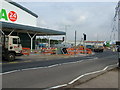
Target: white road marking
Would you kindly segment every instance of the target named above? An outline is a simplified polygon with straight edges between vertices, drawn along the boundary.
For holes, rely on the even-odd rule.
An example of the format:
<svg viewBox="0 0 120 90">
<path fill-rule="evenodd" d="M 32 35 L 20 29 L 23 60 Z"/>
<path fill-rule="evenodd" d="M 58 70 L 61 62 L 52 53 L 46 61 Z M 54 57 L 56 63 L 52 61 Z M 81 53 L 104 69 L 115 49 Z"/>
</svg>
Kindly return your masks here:
<svg viewBox="0 0 120 90">
<path fill-rule="evenodd" d="M 80 76 L 68 83 L 68 84 L 72 84 L 76 81 L 85 76 L 97 73 L 107 70 L 107 68 L 112 67 L 110 66 L 118 65 L 116 64 L 112 65 L 110 65 L 105 67 L 104 69 L 97 71 L 84 74 Z"/>
<path fill-rule="evenodd" d="M 107 66 L 103 69 L 101 70 L 88 73 L 81 75 L 75 79 L 68 83 L 67 84 L 59 85 L 48 88 L 48 90 L 58 88 L 72 84 L 83 77 L 89 75 L 97 73 L 102 72 L 106 70 L 110 67 L 113 66 L 118 65 L 118 63 L 116 64 Z"/>
<path fill-rule="evenodd" d="M 116 65 L 118 65 L 118 63 L 116 64 L 107 66 L 103 69 L 98 71 L 88 73 L 81 75 L 75 79 L 70 82 L 66 84 L 54 86 L 44 90 L 48 90 L 58 88 L 69 85 L 70 84 L 72 84 L 76 81 L 83 77 L 88 75 L 93 74 L 107 70 L 109 67 Z M 71 62 L 67 63 L 57 64 L 45 67 L 29 68 L 27 69 L 16 70 L 3 73 L 0 73 L 0 75 L 8 74 L 11 73 L 20 71 L 29 70 L 35 69 L 48 68 L 55 67 L 59 65 L 67 64 L 76 63 L 84 61 L 87 61 L 85 60 L 80 60 L 82 61 Z M 89 60 L 94 60 L 99 58 L 94 58 L 92 59 L 86 59 Z"/>
<path fill-rule="evenodd" d="M 62 65 L 60 64 L 54 64 L 56 65 L 47 66 L 47 68 L 55 67 L 59 65 Z"/>
<path fill-rule="evenodd" d="M 12 71 L 7 72 L 3 73 L 0 73 L 0 75 L 8 74 L 11 73 L 16 72 L 21 70 L 14 70 Z"/>
<path fill-rule="evenodd" d="M 92 60 L 94 60 L 98 58 L 94 58 L 92 59 L 87 59 L 74 62 L 63 63 L 59 64 L 52 65 L 44 67 L 40 67 L 32 68 L 22 69 L 18 70 L 20 69 L 7 72 L 1 73 L 0 74 L 1 75 L 5 74 L 3 75 L 8 74 L 15 72 L 21 71 L 32 70 L 45 68 L 50 68 L 62 65 L 66 64 L 79 63 L 83 61 Z"/>
<path fill-rule="evenodd" d="M 5 74 L 3 75 L 8 74 L 15 72 L 22 71 L 33 70 L 37 69 L 50 68 L 62 65 L 67 64 L 78 63 L 79 62 L 79 63 L 85 60 L 80 60 L 82 61 L 71 62 L 67 63 L 57 64 L 49 66 L 43 67 L 30 68 L 24 69 L 18 70 L 20 69 L 7 72 L 1 73 L 0 74 L 1 75 Z"/>
<path fill-rule="evenodd" d="M 56 86 L 46 89 L 43 90 L 48 90 L 58 88 L 62 87 L 67 86 L 67 84 L 63 84 L 63 85 Z"/>
</svg>

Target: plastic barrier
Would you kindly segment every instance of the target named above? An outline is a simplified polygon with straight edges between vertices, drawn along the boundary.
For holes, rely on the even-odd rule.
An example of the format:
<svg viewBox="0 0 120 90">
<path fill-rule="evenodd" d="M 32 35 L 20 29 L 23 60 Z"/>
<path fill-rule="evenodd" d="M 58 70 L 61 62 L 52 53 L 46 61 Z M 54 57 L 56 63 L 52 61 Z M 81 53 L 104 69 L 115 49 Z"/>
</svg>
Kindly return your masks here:
<svg viewBox="0 0 120 90">
<path fill-rule="evenodd" d="M 30 55 L 30 48 L 22 48 L 22 54 L 26 55 Z"/>
<path fill-rule="evenodd" d="M 42 48 L 41 51 L 41 53 L 46 54 L 56 54 L 57 48 Z"/>
<path fill-rule="evenodd" d="M 67 48 L 67 50 L 68 54 L 73 55 L 74 55 L 74 48 Z"/>
<path fill-rule="evenodd" d="M 67 48 L 67 50 L 68 54 L 72 55 L 77 54 L 86 54 L 84 53 L 89 54 L 93 53 L 92 52 L 92 50 L 87 48 L 86 49 L 85 51 L 84 48 Z"/>
</svg>

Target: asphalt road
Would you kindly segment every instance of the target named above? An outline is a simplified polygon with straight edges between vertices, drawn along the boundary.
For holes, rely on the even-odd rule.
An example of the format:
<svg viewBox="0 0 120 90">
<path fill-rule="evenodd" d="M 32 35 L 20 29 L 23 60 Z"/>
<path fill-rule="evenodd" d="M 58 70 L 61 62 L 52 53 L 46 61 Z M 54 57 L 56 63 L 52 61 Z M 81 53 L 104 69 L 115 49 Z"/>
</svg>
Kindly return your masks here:
<svg viewBox="0 0 120 90">
<path fill-rule="evenodd" d="M 64 84 L 69 82 L 81 75 L 86 73 L 95 71 L 100 70 L 109 65 L 116 64 L 118 60 L 117 59 L 117 53 L 109 52 L 111 51 L 107 51 L 103 53 L 98 53 L 92 56 L 82 58 L 82 59 L 78 57 L 74 58 L 68 58 L 64 59 L 61 61 L 62 59 L 59 59 L 58 62 L 55 61 L 57 60 L 53 60 L 51 64 L 48 65 L 52 65 L 58 63 L 63 63 L 63 62 L 64 61 L 69 62 L 77 61 L 79 60 L 83 60 L 80 62 L 72 63 L 59 65 L 57 66 L 45 68 L 42 68 L 30 70 L 24 70 L 12 73 L 2 75 L 3 84 L 3 88 L 47 88 L 58 85 Z M 44 65 L 42 66 L 46 66 L 51 62 L 47 61 L 45 62 L 47 63 L 43 62 L 45 63 L 40 62 L 36 62 L 26 63 L 22 66 L 20 67 L 19 64 L 16 66 L 12 66 L 15 67 L 24 68 L 23 67 L 24 65 L 29 66 L 29 64 L 31 65 L 33 64 L 36 68 L 36 63 L 38 63 L 37 65 L 39 66 Z M 7 64 L 7 67 L 6 65 L 4 66 L 3 64 L 3 69 L 5 72 L 5 68 L 12 67 L 8 65 L 15 65 L 13 64 Z M 98 57 L 98 59 L 89 59 L 87 58 L 92 58 L 94 57 Z M 7 68 L 6 70 L 8 70 Z M 11 70 L 13 70 L 12 68 Z M 56 63 L 53 63 L 54 62 Z"/>
<path fill-rule="evenodd" d="M 38 67 L 44 67 L 53 65 L 58 64 L 66 63 L 70 62 L 74 62 L 82 60 L 86 60 L 94 58 L 98 57 L 96 58 L 106 57 L 112 54 L 112 55 L 116 55 L 116 53 L 112 53 L 111 51 L 106 51 L 103 53 L 97 53 L 93 55 L 84 57 L 85 56 L 81 57 L 77 57 L 63 58 L 59 58 L 59 56 L 57 56 L 56 60 L 55 58 L 53 59 L 49 59 L 51 60 L 47 59 L 50 57 L 46 58 L 44 57 L 42 58 L 39 56 L 22 57 L 18 58 L 13 62 L 3 62 L 3 65 L 1 62 L 2 66 L 2 73 L 15 70 L 19 70 L 24 69 Z"/>
<path fill-rule="evenodd" d="M 93 57 L 88 56 L 84 57 L 85 56 L 81 57 L 77 57 L 63 58 L 50 59 L 46 60 L 44 60 L 48 58 L 38 58 L 41 56 L 29 56 L 31 57 L 18 58 L 16 61 L 12 62 L 6 62 L 3 64 L 2 65 L 2 73 L 15 70 L 18 70 L 30 68 L 41 67 L 51 66 L 52 65 L 65 63 L 74 62 L 82 60 L 87 60 L 88 59 L 95 58 L 95 56 Z"/>
</svg>

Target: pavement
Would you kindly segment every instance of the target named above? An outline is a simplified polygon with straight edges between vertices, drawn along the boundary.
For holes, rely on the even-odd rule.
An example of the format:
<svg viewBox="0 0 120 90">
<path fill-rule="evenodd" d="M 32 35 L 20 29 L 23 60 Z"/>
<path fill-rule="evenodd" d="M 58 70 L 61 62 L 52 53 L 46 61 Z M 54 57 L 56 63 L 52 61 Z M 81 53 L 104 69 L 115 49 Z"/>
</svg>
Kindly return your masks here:
<svg viewBox="0 0 120 90">
<path fill-rule="evenodd" d="M 113 69 L 98 75 L 82 83 L 80 83 L 80 79 L 77 83 L 77 84 L 72 86 L 72 88 L 120 88 L 119 85 L 119 81 L 120 77 L 119 76 L 120 68 L 118 69 L 119 68 L 115 68 Z"/>
</svg>

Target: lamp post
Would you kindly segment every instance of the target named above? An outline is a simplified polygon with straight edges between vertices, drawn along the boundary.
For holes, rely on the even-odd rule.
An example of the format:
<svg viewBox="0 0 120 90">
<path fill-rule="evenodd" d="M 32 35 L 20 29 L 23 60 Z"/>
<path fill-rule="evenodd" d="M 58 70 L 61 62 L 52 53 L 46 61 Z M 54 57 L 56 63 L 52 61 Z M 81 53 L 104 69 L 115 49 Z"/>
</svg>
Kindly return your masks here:
<svg viewBox="0 0 120 90">
<path fill-rule="evenodd" d="M 48 44 L 49 49 L 51 45 L 50 44 L 50 35 L 48 39 L 48 41 L 49 39 Z"/>
</svg>

